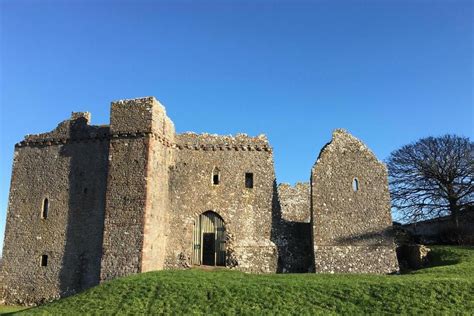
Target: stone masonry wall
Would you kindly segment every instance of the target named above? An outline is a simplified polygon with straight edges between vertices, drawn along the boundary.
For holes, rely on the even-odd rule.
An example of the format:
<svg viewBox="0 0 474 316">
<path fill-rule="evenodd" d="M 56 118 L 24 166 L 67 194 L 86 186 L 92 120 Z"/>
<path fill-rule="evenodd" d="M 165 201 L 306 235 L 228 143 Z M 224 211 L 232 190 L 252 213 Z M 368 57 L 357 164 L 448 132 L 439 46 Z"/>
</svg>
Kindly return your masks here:
<svg viewBox="0 0 474 316">
<path fill-rule="evenodd" d="M 63 121 L 53 132 L 37 135 L 29 135 L 23 141 L 16 145 L 15 152 L 3 253 L 3 268 L 2 297 L 4 302 L 12 304 L 35 304 L 71 294 L 98 284 L 102 246 L 102 237 L 107 168 L 108 136 L 108 127 L 88 126 L 90 115 L 86 113 L 73 113 L 71 120 Z M 42 218 L 42 210 L 45 197 L 49 202 L 47 218 Z M 43 254 L 48 256 L 47 266 L 40 266 L 40 258 Z"/>
<path fill-rule="evenodd" d="M 310 219 L 311 215 L 310 204 L 310 183 L 297 183 L 294 187 L 287 184 L 282 184 L 278 185 L 277 190 L 278 195 L 275 198 L 273 216 L 272 241 L 277 245 L 278 251 L 278 272 L 302 273 L 313 271 L 313 260 L 311 236 L 311 228 Z"/>
<path fill-rule="evenodd" d="M 343 130 L 336 130 L 333 134 L 332 140 L 323 148 L 317 161 L 312 170 L 311 184 L 314 255 L 316 272 L 363 272 L 388 273 L 396 271 L 398 267 L 393 239 L 390 235 L 390 231 L 392 223 L 390 211 L 390 198 L 388 188 L 386 168 L 363 143 Z M 353 189 L 353 179 L 358 180 L 358 191 Z"/>
<path fill-rule="evenodd" d="M 144 235 L 141 272 L 144 272 L 163 269 L 166 253 L 167 236 L 166 235 L 169 223 L 169 217 L 171 205 L 169 191 L 169 179 L 170 167 L 174 162 L 175 151 L 174 146 L 175 131 L 173 123 L 167 116 L 164 107 L 155 100 L 154 101 L 156 123 L 154 127 L 154 136 L 151 140 L 150 147 L 150 154 L 147 175 L 147 207 L 145 211 L 144 226 Z"/>
<path fill-rule="evenodd" d="M 170 190 L 172 202 L 167 248 L 166 268 L 182 268 L 191 266 L 193 231 L 194 222 L 200 214 L 210 210 L 219 214 L 224 220 L 227 237 L 227 266 L 250 272 L 276 272 L 276 247 L 270 240 L 271 234 L 272 205 L 274 182 L 273 157 L 267 139 L 263 136 L 253 138 L 240 134 L 235 137 L 219 136 L 206 134 L 202 135 L 187 133 L 176 136 L 177 144 L 176 161 L 172 171 Z M 220 171 L 220 185 L 212 185 L 212 172 L 216 166 Z M 254 185 L 252 189 L 245 187 L 245 173 L 253 173 Z"/>
<path fill-rule="evenodd" d="M 276 272 L 364 272 L 387 273 L 398 270 L 393 240 L 390 234 L 391 220 L 386 168 L 364 144 L 343 130 L 336 130 L 330 143 L 325 146 L 311 172 L 311 183 L 299 183 L 294 187 L 284 184 L 276 186 L 272 150 L 265 136 L 252 137 L 242 134 L 227 136 L 188 133 L 177 134 L 163 106 L 153 97 L 112 102 L 110 126 L 90 126 L 90 113 L 75 113 L 51 132 L 27 136 L 15 149 L 2 263 L 1 296 L 4 302 L 15 304 L 33 304 L 72 294 L 113 278 L 154 270 L 192 267 L 194 225 L 200 214 L 211 210 L 223 218 L 226 235 L 226 266 L 247 272 L 261 273 Z M 49 210 L 47 219 L 41 219 L 41 210 L 45 198 L 49 199 Z M 246 173 L 253 173 L 253 188 L 246 187 Z M 48 266 L 40 266 L 41 255 L 48 255 Z M 213 184 L 213 170 L 218 170 L 219 184 Z M 359 183 L 356 191 L 351 187 L 355 178 Z"/>
<path fill-rule="evenodd" d="M 310 200 L 310 184 L 307 182 L 303 183 L 298 183 L 294 186 L 284 183 L 278 185 L 278 193 L 281 209 L 282 219 L 288 222 L 308 223 L 309 225 L 311 219 Z"/>
<path fill-rule="evenodd" d="M 102 281 L 139 272 L 162 268 L 164 259 L 164 231 L 166 223 L 166 212 L 168 207 L 167 184 L 167 165 L 171 153 L 166 148 L 171 146 L 170 140 L 173 136 L 174 128 L 171 122 L 166 116 L 164 109 L 153 97 L 143 98 L 113 102 L 111 108 L 111 120 L 110 129 L 112 137 L 109 152 L 109 169 L 107 189 L 104 236 L 101 276 Z"/>
</svg>

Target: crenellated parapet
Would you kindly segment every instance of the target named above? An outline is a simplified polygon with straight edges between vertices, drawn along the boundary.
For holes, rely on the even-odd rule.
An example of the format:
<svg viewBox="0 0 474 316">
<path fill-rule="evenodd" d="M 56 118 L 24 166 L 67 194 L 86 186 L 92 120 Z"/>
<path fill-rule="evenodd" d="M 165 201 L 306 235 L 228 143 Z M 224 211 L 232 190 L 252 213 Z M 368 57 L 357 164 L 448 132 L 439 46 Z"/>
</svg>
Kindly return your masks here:
<svg viewBox="0 0 474 316">
<path fill-rule="evenodd" d="M 15 146 L 0 283 L 0 300 L 14 304 L 34 304 L 70 295 L 115 278 L 154 270 L 187 268 L 196 265 L 218 265 L 253 273 L 290 272 L 362 272 L 387 273 L 397 270 L 393 241 L 389 234 L 391 224 L 390 207 L 386 169 L 365 144 L 344 130 L 335 130 L 332 139 L 321 151 L 311 171 L 310 183 L 284 184 L 277 185 L 274 167 L 273 150 L 266 136 L 198 134 L 189 132 L 178 134 L 163 105 L 152 96 L 111 102 L 110 125 L 90 125 L 91 115 L 87 112 L 76 112 L 50 132 L 27 136 Z"/>
<path fill-rule="evenodd" d="M 260 135 L 256 137 L 252 137 L 245 134 L 238 134 L 235 136 L 224 136 L 212 134 L 199 134 L 189 132 L 181 134 L 178 134 L 176 138 L 176 147 L 179 149 L 200 150 L 209 151 L 254 151 L 265 151 L 270 152 L 272 151 L 267 138 L 265 135 Z"/>
</svg>

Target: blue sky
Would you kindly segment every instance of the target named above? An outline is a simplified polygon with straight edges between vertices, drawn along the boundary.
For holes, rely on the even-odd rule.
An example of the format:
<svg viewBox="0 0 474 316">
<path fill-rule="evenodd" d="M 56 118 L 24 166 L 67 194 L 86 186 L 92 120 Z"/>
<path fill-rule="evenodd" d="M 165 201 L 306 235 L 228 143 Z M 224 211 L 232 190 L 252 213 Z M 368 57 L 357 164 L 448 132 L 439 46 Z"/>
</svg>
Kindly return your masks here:
<svg viewBox="0 0 474 316">
<path fill-rule="evenodd" d="M 28 134 L 49 131 L 75 111 L 91 111 L 93 124 L 106 124 L 109 120 L 109 104 L 111 100 L 153 95 L 165 105 L 179 132 L 189 131 L 228 134 L 243 132 L 253 135 L 267 134 L 274 149 L 277 181 L 291 183 L 308 180 L 310 169 L 323 145 L 330 140 L 332 129 L 345 128 L 368 144 L 379 159 L 386 159 L 390 152 L 421 137 L 449 133 L 473 137 L 473 3 L 469 1 L 145 1 L 0 1 L 0 233 L 3 237 L 14 144 Z"/>
</svg>

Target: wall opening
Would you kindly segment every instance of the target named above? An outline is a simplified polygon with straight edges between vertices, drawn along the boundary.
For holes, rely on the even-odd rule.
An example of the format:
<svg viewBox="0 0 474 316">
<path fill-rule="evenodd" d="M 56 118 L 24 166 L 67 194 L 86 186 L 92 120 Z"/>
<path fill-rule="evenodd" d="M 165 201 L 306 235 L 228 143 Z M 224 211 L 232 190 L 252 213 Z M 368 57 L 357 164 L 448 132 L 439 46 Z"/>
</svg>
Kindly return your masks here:
<svg viewBox="0 0 474 316">
<path fill-rule="evenodd" d="M 48 264 L 48 255 L 42 255 L 40 259 L 40 266 L 42 267 L 46 267 Z"/>
<path fill-rule="evenodd" d="M 220 173 L 218 168 L 216 166 L 213 170 L 212 175 L 212 181 L 213 185 L 219 185 L 220 181 Z"/>
<path fill-rule="evenodd" d="M 212 211 L 208 211 L 200 215 L 199 215 L 194 224 L 193 241 L 193 250 L 192 263 L 195 265 L 225 266 L 226 262 L 226 233 L 223 219 L 216 213 Z"/>
<path fill-rule="evenodd" d="M 47 219 L 48 215 L 49 207 L 49 202 L 48 198 L 46 198 L 43 200 L 43 204 L 41 214 L 41 218 L 43 219 Z"/>
<path fill-rule="evenodd" d="M 359 190 L 359 182 L 357 178 L 354 178 L 352 184 L 353 191 L 356 192 Z"/>
<path fill-rule="evenodd" d="M 253 182 L 253 173 L 245 173 L 245 187 L 248 188 L 253 188 L 254 183 Z"/>
</svg>

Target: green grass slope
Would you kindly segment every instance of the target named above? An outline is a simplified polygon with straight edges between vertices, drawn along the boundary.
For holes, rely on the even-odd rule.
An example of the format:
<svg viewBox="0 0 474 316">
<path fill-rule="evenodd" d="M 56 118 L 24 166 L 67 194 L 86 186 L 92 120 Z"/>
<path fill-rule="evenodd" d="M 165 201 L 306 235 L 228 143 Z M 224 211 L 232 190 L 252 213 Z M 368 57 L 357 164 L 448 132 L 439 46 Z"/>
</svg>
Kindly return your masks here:
<svg viewBox="0 0 474 316">
<path fill-rule="evenodd" d="M 474 247 L 435 247 L 433 253 L 433 259 L 431 267 L 403 275 L 341 275 L 294 274 L 252 275 L 228 270 L 208 271 L 197 270 L 152 272 L 123 278 L 106 283 L 74 296 L 56 301 L 43 306 L 23 311 L 17 314 L 69 315 L 74 314 L 214 314 L 228 315 L 239 314 L 293 314 L 297 315 L 332 314 L 459 314 L 474 315 Z"/>
</svg>

